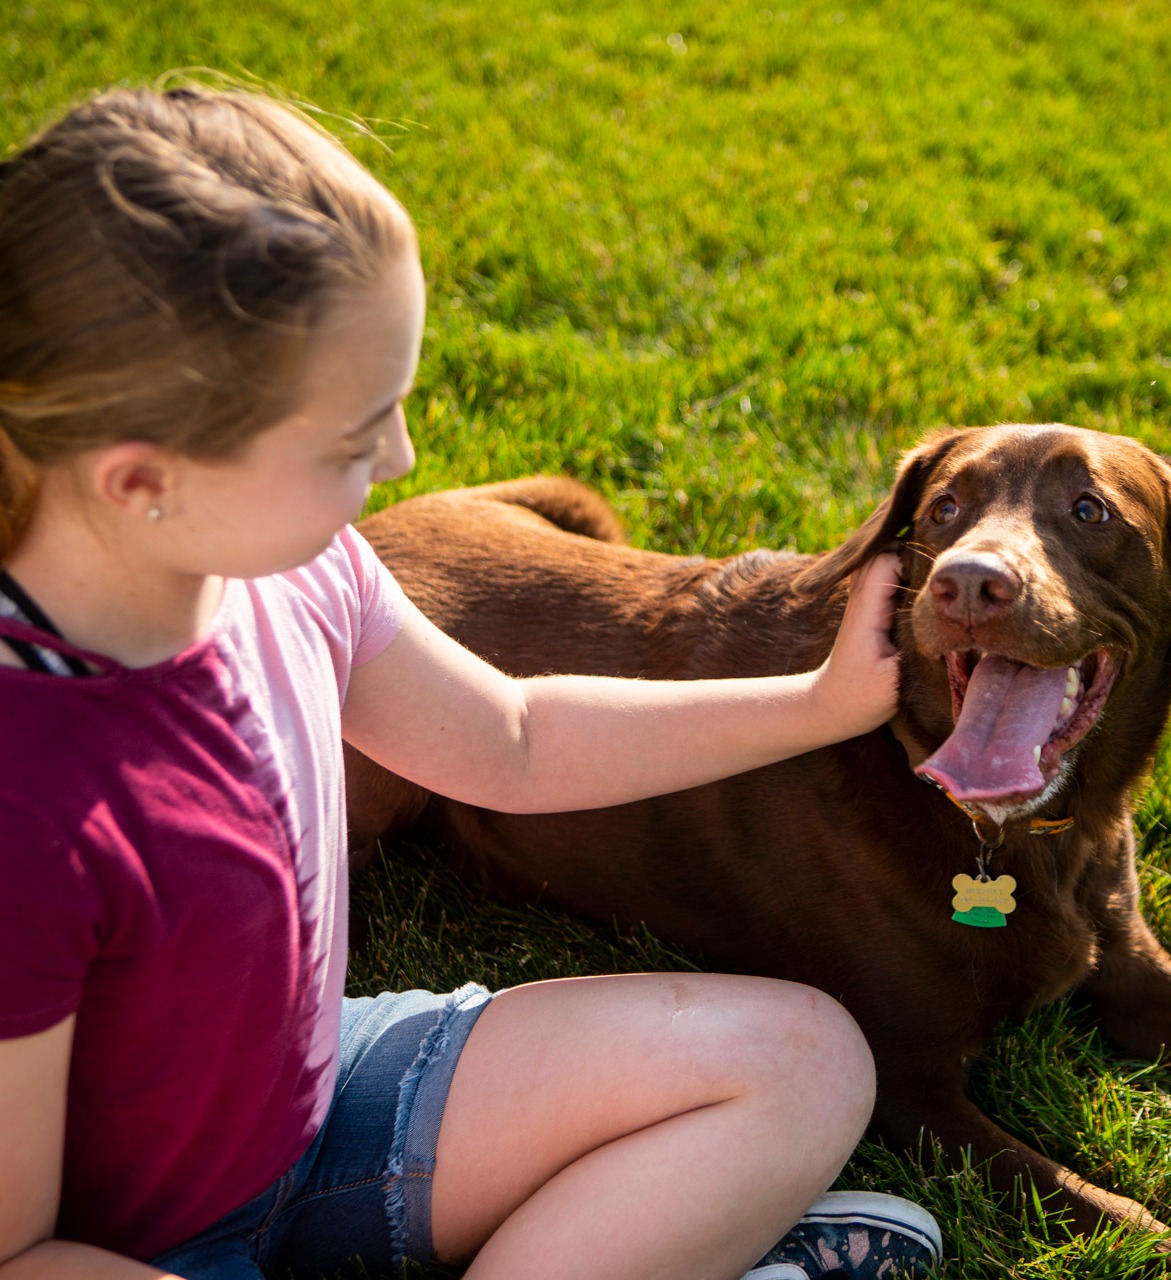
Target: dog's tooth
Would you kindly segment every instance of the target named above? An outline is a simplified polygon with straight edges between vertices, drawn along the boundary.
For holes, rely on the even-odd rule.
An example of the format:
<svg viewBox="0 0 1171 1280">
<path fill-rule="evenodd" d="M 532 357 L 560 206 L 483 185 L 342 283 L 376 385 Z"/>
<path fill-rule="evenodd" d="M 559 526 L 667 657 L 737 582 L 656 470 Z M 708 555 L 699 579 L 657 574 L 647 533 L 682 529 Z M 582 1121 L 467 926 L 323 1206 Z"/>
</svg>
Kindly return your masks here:
<svg viewBox="0 0 1171 1280">
<path fill-rule="evenodd" d="M 1068 696 L 1064 698 L 1060 708 L 1060 715 L 1064 716 L 1069 714 L 1073 706 L 1072 700 Z"/>
<path fill-rule="evenodd" d="M 1035 762 L 1039 765 L 1043 748 L 1039 745 L 1034 747 L 1033 754 Z"/>
<path fill-rule="evenodd" d="M 1066 695 L 1070 697 L 1077 693 L 1080 683 L 1080 677 L 1076 668 L 1070 667 L 1067 671 Z"/>
</svg>

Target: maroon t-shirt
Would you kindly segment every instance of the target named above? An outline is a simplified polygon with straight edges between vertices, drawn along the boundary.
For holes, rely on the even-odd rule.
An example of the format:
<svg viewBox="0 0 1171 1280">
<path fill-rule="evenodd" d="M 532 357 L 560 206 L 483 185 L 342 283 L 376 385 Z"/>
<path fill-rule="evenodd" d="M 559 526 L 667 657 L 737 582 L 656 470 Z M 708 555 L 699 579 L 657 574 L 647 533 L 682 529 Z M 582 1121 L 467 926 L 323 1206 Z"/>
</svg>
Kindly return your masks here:
<svg viewBox="0 0 1171 1280">
<path fill-rule="evenodd" d="M 189 1237 L 270 1185 L 300 1156 L 319 1127 L 332 1094 L 345 966 L 345 824 L 339 714 L 352 665 L 377 655 L 397 633 L 402 595 L 361 537 L 346 529 L 323 555 L 302 570 L 250 582 L 229 582 L 210 638 L 173 660 L 134 670 L 91 654 L 99 673 L 74 677 L 0 667 L 0 1039 L 36 1033 L 77 1014 L 69 1087 L 60 1235 L 146 1260 Z M 0 632 L 62 648 L 42 632 L 0 618 Z"/>
</svg>

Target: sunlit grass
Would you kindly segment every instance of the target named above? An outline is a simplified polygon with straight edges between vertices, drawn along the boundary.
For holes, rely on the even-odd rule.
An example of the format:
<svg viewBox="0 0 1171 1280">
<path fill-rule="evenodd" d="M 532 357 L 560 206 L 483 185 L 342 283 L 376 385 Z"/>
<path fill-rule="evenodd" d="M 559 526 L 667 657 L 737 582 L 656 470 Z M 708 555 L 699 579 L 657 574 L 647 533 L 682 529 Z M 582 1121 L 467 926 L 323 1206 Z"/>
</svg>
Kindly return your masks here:
<svg viewBox="0 0 1171 1280">
<path fill-rule="evenodd" d="M 934 425 L 1058 419 L 1130 434 L 1166 450 L 1171 356 L 1171 137 L 1171 10 L 1160 0 L 832 0 L 630 3 L 265 0 L 234 6 L 218 0 L 12 0 L 0 15 L 0 145 L 14 142 L 61 104 L 105 82 L 150 79 L 172 68 L 204 66 L 274 86 L 335 116 L 360 116 L 382 143 L 346 130 L 359 154 L 405 201 L 418 224 L 431 295 L 426 343 L 412 414 L 421 462 L 411 478 L 375 496 L 376 505 L 414 492 L 544 470 L 569 472 L 600 487 L 624 514 L 636 544 L 685 553 L 726 554 L 760 544 L 811 550 L 834 544 L 869 512 L 889 484 L 899 453 Z M 360 877 L 354 987 L 514 982 L 560 974 L 692 964 L 652 940 L 478 901 L 426 850 L 394 849 L 385 871 Z M 1005 1030 L 973 1077 L 973 1091 L 1009 1128 L 1081 1169 L 1168 1211 L 1166 1078 L 1115 1056 L 1064 1006 Z M 953 1173 L 926 1151 L 918 1162 L 867 1143 L 844 1179 L 921 1198 L 944 1222 L 952 1280 L 1125 1278 L 1149 1274 L 1149 1244 L 1136 1236 L 1074 1241 L 1024 1225 L 1019 1207 L 990 1197 L 981 1169 Z M 1171 933 L 1168 775 L 1161 761 L 1140 814 L 1144 909 L 1165 938 Z"/>
</svg>

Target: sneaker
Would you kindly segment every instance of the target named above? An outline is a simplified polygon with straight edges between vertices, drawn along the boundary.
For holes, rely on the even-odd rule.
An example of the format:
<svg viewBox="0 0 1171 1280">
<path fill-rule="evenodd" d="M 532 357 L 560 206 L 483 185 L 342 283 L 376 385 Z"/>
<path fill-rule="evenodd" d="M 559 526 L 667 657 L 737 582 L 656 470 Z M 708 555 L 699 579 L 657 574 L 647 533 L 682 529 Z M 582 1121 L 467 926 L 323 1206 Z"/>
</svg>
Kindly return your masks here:
<svg viewBox="0 0 1171 1280">
<path fill-rule="evenodd" d="M 786 1236 L 747 1273 L 743 1280 L 806 1280 L 810 1277 L 856 1277 L 860 1280 L 890 1280 L 925 1277 L 942 1256 L 942 1236 L 931 1214 L 916 1204 L 891 1195 L 863 1192 L 830 1192 L 817 1201 Z"/>
</svg>

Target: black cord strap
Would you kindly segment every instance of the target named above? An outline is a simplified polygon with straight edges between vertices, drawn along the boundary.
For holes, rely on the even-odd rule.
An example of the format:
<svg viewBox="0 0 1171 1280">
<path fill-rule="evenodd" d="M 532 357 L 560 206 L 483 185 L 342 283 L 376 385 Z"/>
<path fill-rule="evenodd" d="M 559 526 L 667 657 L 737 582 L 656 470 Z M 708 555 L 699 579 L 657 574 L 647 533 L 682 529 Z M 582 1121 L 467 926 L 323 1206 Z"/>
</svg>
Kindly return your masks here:
<svg viewBox="0 0 1171 1280">
<path fill-rule="evenodd" d="M 48 674 L 58 673 L 46 660 L 45 653 L 53 653 L 64 664 L 72 675 L 86 675 L 90 673 L 88 665 L 80 658 L 36 645 L 28 640 L 12 637 L 3 637 L 3 642 L 8 645 L 28 669 Z M 0 569 L 0 594 L 8 598 L 17 609 L 22 620 L 55 637 L 63 639 L 59 630 L 44 612 L 7 571 Z"/>
</svg>

